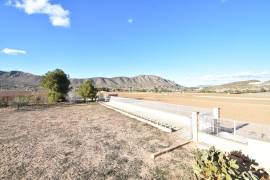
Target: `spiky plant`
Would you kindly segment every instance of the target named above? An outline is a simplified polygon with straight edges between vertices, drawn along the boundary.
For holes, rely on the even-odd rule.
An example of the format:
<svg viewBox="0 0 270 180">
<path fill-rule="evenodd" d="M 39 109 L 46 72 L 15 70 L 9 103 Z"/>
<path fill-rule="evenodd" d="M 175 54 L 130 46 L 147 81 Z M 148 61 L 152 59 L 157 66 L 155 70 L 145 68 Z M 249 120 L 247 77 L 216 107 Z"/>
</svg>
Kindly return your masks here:
<svg viewBox="0 0 270 180">
<path fill-rule="evenodd" d="M 239 166 L 237 165 L 236 160 L 230 159 L 222 152 L 217 150 L 213 147 L 212 147 L 208 150 L 197 151 L 196 156 L 196 163 L 194 166 L 194 171 L 196 175 L 199 179 L 209 179 L 222 180 L 224 179 L 229 180 L 236 179 L 238 174 L 239 174 L 238 170 Z"/>
</svg>

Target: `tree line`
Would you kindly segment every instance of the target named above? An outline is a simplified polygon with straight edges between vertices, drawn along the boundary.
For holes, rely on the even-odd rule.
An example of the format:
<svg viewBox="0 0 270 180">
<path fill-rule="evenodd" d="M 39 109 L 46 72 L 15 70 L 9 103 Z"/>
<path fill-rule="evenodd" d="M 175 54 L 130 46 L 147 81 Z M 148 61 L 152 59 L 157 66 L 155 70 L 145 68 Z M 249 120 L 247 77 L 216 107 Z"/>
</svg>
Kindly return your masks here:
<svg viewBox="0 0 270 180">
<path fill-rule="evenodd" d="M 69 91 L 71 90 L 69 77 L 64 71 L 60 69 L 55 69 L 57 70 L 47 72 L 42 78 L 41 82 L 41 86 L 47 90 L 48 92 L 48 102 L 52 103 L 65 101 Z M 91 80 L 87 80 L 76 89 L 76 93 L 84 100 L 85 103 L 88 98 L 92 99 L 95 99 L 97 94 L 97 90 L 94 86 L 92 81 Z"/>
</svg>

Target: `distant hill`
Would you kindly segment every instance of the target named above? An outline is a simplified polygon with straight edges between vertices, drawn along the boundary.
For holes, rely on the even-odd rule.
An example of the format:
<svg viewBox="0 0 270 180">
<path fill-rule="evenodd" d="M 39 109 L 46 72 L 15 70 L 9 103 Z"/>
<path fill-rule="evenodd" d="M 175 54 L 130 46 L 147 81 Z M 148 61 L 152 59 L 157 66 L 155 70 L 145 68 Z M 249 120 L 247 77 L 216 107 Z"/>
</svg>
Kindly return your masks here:
<svg viewBox="0 0 270 180">
<path fill-rule="evenodd" d="M 71 79 L 71 83 L 72 87 L 76 87 L 88 79 L 92 79 L 95 86 L 99 88 L 122 89 L 129 89 L 140 90 L 145 89 L 147 90 L 157 88 L 162 88 L 166 89 L 175 90 L 183 88 L 183 87 L 174 82 L 157 76 L 149 75 L 141 75 L 134 77 L 120 77 L 108 78 L 100 77 L 81 79 Z M 19 71 L 9 71 L 11 72 L 0 71 L 0 85 L 2 89 L 17 90 L 36 90 L 40 88 L 39 85 L 41 78 L 41 76 L 31 74 Z"/>
<path fill-rule="evenodd" d="M 36 90 L 39 88 L 39 84 L 41 77 L 41 76 L 34 75 L 32 74 L 19 71 L 9 71 L 11 72 L 0 71 L 0 88 L 4 89 L 13 90 Z"/>
<path fill-rule="evenodd" d="M 130 88 L 139 90 L 140 89 L 154 89 L 155 87 L 159 88 L 174 89 L 174 90 L 183 88 L 181 86 L 174 82 L 157 76 L 149 75 L 139 75 L 141 76 L 131 77 L 121 77 L 107 78 L 101 77 L 89 78 L 92 79 L 96 87 L 100 88 L 102 87 L 111 88 L 128 89 Z M 72 84 L 76 87 L 77 86 L 82 83 L 86 79 L 71 79 Z"/>
<path fill-rule="evenodd" d="M 246 81 L 240 81 L 229 83 L 228 83 L 221 85 L 211 86 L 203 88 L 202 91 L 206 91 L 221 92 L 242 93 L 253 92 L 259 92 L 270 91 L 270 81 L 263 82 L 258 80 L 248 80 Z"/>
<path fill-rule="evenodd" d="M 247 87 L 251 87 L 255 85 L 262 84 L 262 82 L 257 80 L 249 80 L 245 81 L 238 81 L 230 83 L 222 84 L 224 85 L 212 86 L 215 88 L 240 88 Z"/>
</svg>

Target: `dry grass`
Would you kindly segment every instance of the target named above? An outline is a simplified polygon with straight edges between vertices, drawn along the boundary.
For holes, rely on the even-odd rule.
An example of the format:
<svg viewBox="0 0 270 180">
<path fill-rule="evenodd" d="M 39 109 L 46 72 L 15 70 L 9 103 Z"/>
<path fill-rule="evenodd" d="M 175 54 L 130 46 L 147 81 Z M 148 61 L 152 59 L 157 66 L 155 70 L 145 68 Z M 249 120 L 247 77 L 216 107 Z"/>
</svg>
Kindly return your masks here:
<svg viewBox="0 0 270 180">
<path fill-rule="evenodd" d="M 221 114 L 222 118 L 227 118 L 237 120 L 257 123 L 261 123 L 270 124 L 270 93 L 248 94 L 239 95 L 217 94 L 185 93 L 186 94 L 176 93 L 167 93 L 163 94 L 153 93 L 119 93 L 119 96 L 126 97 L 164 102 L 184 105 L 202 107 L 210 108 L 217 107 L 221 107 Z"/>
<path fill-rule="evenodd" d="M 0 109 L 0 179 L 111 179 L 193 179 L 193 175 L 191 165 L 193 161 L 192 145 L 173 151 L 160 157 L 154 161 L 150 156 L 153 152 L 157 152 L 174 144 L 183 141 L 175 134 L 171 134 L 162 132 L 152 127 L 122 115 L 97 104 L 90 105 L 65 105 L 29 110 L 16 111 L 12 109 Z"/>
<path fill-rule="evenodd" d="M 4 103 L 7 105 L 11 105 L 15 98 L 18 97 L 26 97 L 30 100 L 30 104 L 43 104 L 47 103 L 47 93 L 44 91 L 33 92 L 29 91 L 14 91 L 11 90 L 7 91 L 0 91 L 0 106 L 1 108 L 1 104 Z"/>
</svg>

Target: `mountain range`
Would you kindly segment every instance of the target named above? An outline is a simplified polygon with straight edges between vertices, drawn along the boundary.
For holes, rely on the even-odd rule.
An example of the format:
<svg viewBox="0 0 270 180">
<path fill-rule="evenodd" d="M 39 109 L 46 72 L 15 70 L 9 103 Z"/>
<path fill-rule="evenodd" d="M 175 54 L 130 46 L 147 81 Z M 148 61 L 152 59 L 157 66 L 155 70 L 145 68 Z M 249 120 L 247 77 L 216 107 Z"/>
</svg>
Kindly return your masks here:
<svg viewBox="0 0 270 180">
<path fill-rule="evenodd" d="M 142 75 L 134 77 L 116 77 L 112 78 L 98 77 L 82 79 L 70 78 L 72 88 L 76 88 L 81 84 L 87 79 L 91 79 L 96 87 L 98 88 L 121 89 L 129 89 L 140 90 L 144 89 L 147 90 L 157 88 L 161 88 L 173 90 L 177 90 L 183 88 L 183 87 L 172 81 L 157 76 L 151 75 Z M 42 76 L 32 74 L 19 71 L 12 71 L 8 72 L 4 71 L 0 71 L 0 86 L 2 89 L 13 90 L 37 90 L 41 87 L 39 86 Z"/>
<path fill-rule="evenodd" d="M 120 89 L 125 90 L 152 90 L 156 88 L 160 89 L 173 90 L 197 91 L 202 92 L 228 92 L 232 93 L 239 92 L 243 93 L 248 92 L 257 92 L 270 91 L 270 81 L 266 81 L 264 82 L 256 80 L 239 81 L 225 84 L 221 85 L 207 86 L 201 86 L 194 88 L 189 88 L 182 86 L 178 84 L 173 81 L 157 76 L 151 75 L 141 75 L 133 77 L 116 77 L 110 78 L 100 77 L 86 78 L 82 79 L 76 78 L 72 78 L 70 79 L 73 90 L 80 85 L 87 79 L 91 79 L 96 87 L 99 88 Z M 0 89 L 9 90 L 21 90 L 34 91 L 40 89 L 40 83 L 42 76 L 32 74 L 20 71 L 12 71 L 8 72 L 4 71 L 0 71 Z"/>
</svg>

